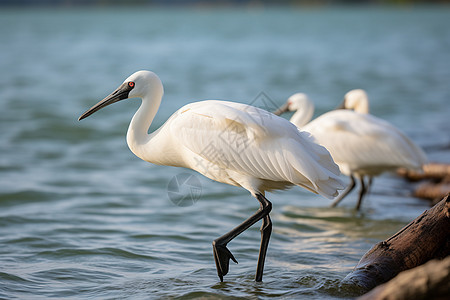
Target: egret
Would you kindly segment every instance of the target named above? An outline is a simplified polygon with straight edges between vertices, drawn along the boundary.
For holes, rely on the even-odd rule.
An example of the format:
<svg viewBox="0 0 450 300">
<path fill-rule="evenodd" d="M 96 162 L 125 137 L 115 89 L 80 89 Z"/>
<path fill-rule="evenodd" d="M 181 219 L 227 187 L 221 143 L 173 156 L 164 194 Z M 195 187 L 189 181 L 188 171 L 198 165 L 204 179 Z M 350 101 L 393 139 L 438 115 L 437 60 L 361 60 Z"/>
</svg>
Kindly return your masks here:
<svg viewBox="0 0 450 300">
<path fill-rule="evenodd" d="M 356 209 L 360 209 L 362 201 L 372 182 L 373 176 L 402 167 L 409 169 L 421 169 L 426 160 L 426 156 L 420 147 L 416 145 L 401 131 L 386 121 L 369 114 L 369 102 L 366 91 L 359 89 L 349 91 L 345 96 L 343 103 L 340 108 L 346 108 L 327 112 L 310 122 L 315 107 L 304 93 L 299 93 L 292 95 L 283 106 L 274 113 L 279 115 L 287 111 L 295 111 L 290 121 L 302 130 L 311 133 L 318 143 L 327 148 L 338 165 L 342 173 L 350 177 L 350 184 L 335 200 L 331 206 L 335 206 L 355 188 L 355 177 L 360 183 L 359 196 Z M 369 178 L 365 184 L 365 177 Z"/>
<path fill-rule="evenodd" d="M 273 205 L 265 196 L 265 191 L 284 189 L 296 185 L 329 198 L 336 196 L 343 187 L 338 166 L 333 161 L 328 151 L 323 147 L 313 142 L 309 134 L 299 132 L 293 124 L 286 120 L 264 110 L 244 104 L 225 101 L 211 100 L 196 102 L 185 105 L 177 111 L 158 129 L 149 134 L 149 128 L 159 108 L 163 94 L 163 84 L 155 73 L 143 70 L 132 74 L 113 92 L 80 116 L 80 120 L 113 103 L 130 98 L 141 98 L 141 104 L 131 121 L 127 133 L 127 143 L 132 152 L 141 159 L 154 164 L 190 168 L 213 180 L 246 189 L 259 201 L 260 207 L 256 213 L 229 232 L 213 241 L 213 253 L 218 275 L 221 281 L 228 272 L 230 259 L 238 263 L 226 246 L 233 239 L 258 221 L 262 219 L 261 234 L 261 242 L 255 280 L 261 282 L 266 253 L 272 229 L 272 224 L 269 214 Z"/>
</svg>

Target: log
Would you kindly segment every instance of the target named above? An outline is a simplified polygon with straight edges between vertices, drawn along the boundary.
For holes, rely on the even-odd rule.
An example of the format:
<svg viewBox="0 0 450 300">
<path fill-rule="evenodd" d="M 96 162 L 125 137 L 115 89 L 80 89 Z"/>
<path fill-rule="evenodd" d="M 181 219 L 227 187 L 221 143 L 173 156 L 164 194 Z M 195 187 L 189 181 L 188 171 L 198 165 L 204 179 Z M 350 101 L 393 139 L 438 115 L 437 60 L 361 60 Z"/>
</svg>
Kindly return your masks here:
<svg viewBox="0 0 450 300">
<path fill-rule="evenodd" d="M 423 166 L 423 171 L 418 171 L 401 168 L 397 170 L 397 174 L 405 178 L 410 181 L 416 182 L 417 181 L 424 181 L 417 185 L 414 190 L 414 196 L 420 198 L 431 200 L 433 205 L 437 203 L 441 199 L 450 192 L 450 164 L 442 163 L 429 163 L 424 165 Z"/>
<path fill-rule="evenodd" d="M 448 299 L 450 295 L 450 256 L 441 261 L 439 260 L 432 260 L 421 266 L 402 272 L 390 281 L 377 287 L 366 294 L 358 298 L 358 300 L 397 300 L 420 299 L 428 300 L 433 299 Z"/>
<path fill-rule="evenodd" d="M 427 179 L 441 180 L 447 176 L 450 176 L 450 164 L 442 163 L 428 163 L 423 166 L 423 171 L 419 171 L 404 169 L 406 168 L 401 168 L 397 170 L 397 174 L 411 181 L 417 181 Z"/>
<path fill-rule="evenodd" d="M 450 176 L 446 176 L 441 182 L 437 183 L 430 181 L 426 181 L 419 184 L 414 190 L 413 194 L 415 197 L 427 199 L 432 201 L 432 204 L 436 204 L 441 199 L 450 192 Z"/>
<path fill-rule="evenodd" d="M 363 256 L 352 272 L 345 277 L 341 284 L 343 288 L 355 291 L 359 294 L 364 293 L 383 283 L 387 282 L 401 272 L 423 264 L 432 259 L 440 259 L 444 258 L 450 254 L 450 195 L 448 195 L 433 207 L 426 211 L 390 238 L 378 243 Z"/>
</svg>

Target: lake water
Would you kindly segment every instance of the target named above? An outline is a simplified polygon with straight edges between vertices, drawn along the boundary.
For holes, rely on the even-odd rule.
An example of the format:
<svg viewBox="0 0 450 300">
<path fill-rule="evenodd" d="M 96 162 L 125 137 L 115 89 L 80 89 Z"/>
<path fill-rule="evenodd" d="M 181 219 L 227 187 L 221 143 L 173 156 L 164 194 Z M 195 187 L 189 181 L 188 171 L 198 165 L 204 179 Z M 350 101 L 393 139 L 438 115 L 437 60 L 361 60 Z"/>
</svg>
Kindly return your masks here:
<svg viewBox="0 0 450 300">
<path fill-rule="evenodd" d="M 450 7 L 387 8 L 162 9 L 124 7 L 115 9 L 4 9 L 0 11 L 0 246 L 0 298 L 40 299 L 57 298 L 73 299 L 226 298 L 268 298 L 273 297 L 319 299 L 351 298 L 350 292 L 338 285 L 371 246 L 393 234 L 429 207 L 429 202 L 411 197 L 412 185 L 393 175 L 384 175 L 377 179 L 360 212 L 353 211 L 358 193 L 353 193 L 336 209 L 329 208 L 330 201 L 299 188 L 267 195 L 273 204 L 272 218 L 274 229 L 268 252 L 263 283 L 253 282 L 260 239 L 259 226 L 255 225 L 228 245 L 240 264 L 232 264 L 224 283 L 220 283 L 215 269 L 210 242 L 238 224 L 258 208 L 258 203 L 245 190 L 213 182 L 190 170 L 151 165 L 135 157 L 128 149 L 125 139 L 126 128 L 140 101 L 125 101 L 114 105 L 81 122 L 76 121 L 79 115 L 118 86 L 127 76 L 139 69 L 150 69 L 159 75 L 166 87 L 163 103 L 151 129 L 157 128 L 178 108 L 189 102 L 205 99 L 225 99 L 267 107 L 281 104 L 294 92 L 305 91 L 316 104 L 316 116 L 337 106 L 347 91 L 354 88 L 366 88 L 371 100 L 371 112 L 399 127 L 425 149 L 431 161 L 450 162 Z M 201 195 L 192 206 L 176 206 L 169 199 L 168 187 L 171 180 L 182 173 L 192 175 L 201 185 Z"/>
</svg>

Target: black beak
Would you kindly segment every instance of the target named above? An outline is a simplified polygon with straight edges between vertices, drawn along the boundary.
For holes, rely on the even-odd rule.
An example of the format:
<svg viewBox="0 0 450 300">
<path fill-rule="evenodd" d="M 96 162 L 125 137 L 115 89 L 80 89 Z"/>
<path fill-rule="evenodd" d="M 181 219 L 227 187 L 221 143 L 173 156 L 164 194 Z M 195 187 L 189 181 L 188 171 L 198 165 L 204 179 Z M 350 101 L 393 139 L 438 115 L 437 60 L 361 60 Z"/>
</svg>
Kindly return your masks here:
<svg viewBox="0 0 450 300">
<path fill-rule="evenodd" d="M 89 116 L 99 110 L 109 105 L 114 103 L 128 98 L 130 92 L 134 86 L 135 85 L 130 85 L 130 83 L 129 82 L 125 82 L 120 86 L 112 93 L 96 104 L 85 112 L 79 117 L 79 121 Z"/>
<path fill-rule="evenodd" d="M 288 111 L 289 110 L 288 106 L 289 108 L 289 104 L 287 101 L 285 104 L 280 107 L 275 111 L 272 113 L 274 114 L 278 116 L 279 116 Z"/>
</svg>

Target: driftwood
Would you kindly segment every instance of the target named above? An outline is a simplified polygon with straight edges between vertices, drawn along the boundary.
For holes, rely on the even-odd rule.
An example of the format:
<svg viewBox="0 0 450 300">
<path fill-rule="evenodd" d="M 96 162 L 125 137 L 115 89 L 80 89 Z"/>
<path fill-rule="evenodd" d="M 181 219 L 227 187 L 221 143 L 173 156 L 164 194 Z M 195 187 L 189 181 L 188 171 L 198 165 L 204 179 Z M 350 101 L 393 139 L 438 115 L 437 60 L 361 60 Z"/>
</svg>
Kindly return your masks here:
<svg viewBox="0 0 450 300">
<path fill-rule="evenodd" d="M 346 276 L 342 283 L 342 287 L 348 287 L 354 290 L 356 288 L 359 293 L 366 292 L 383 283 L 387 282 L 401 272 L 423 264 L 432 259 L 440 259 L 444 258 L 450 254 L 450 195 L 447 196 L 430 209 L 426 211 L 390 238 L 377 244 L 364 255 L 358 264 L 351 273 Z"/>
<path fill-rule="evenodd" d="M 449 256 L 443 260 L 432 260 L 421 266 L 402 272 L 390 281 L 377 287 L 368 293 L 357 299 L 359 300 L 406 300 L 413 299 L 417 300 L 422 299 L 427 300 L 436 299 L 449 299 L 450 295 L 450 256 Z"/>
<path fill-rule="evenodd" d="M 422 166 L 424 167 L 422 172 L 401 168 L 397 170 L 397 174 L 411 181 L 417 181 L 427 179 L 431 179 L 440 180 L 446 177 L 446 176 L 450 176 L 450 164 L 440 163 L 429 163 Z"/>
<path fill-rule="evenodd" d="M 428 199 L 433 201 L 433 204 L 436 204 L 442 197 L 450 192 L 450 175 L 446 176 L 441 182 L 426 181 L 417 185 L 413 193 L 415 197 L 423 198 Z"/>
<path fill-rule="evenodd" d="M 431 200 L 433 204 L 437 203 L 441 199 L 450 192 L 450 164 L 440 163 L 428 163 L 423 166 L 423 172 L 414 171 L 414 170 L 401 169 L 397 170 L 397 174 L 407 179 L 407 180 L 416 182 L 419 181 L 424 181 L 417 185 L 414 191 L 414 196 L 420 198 Z"/>
</svg>

